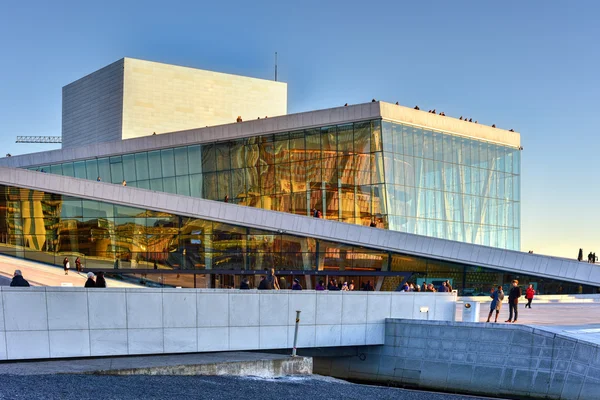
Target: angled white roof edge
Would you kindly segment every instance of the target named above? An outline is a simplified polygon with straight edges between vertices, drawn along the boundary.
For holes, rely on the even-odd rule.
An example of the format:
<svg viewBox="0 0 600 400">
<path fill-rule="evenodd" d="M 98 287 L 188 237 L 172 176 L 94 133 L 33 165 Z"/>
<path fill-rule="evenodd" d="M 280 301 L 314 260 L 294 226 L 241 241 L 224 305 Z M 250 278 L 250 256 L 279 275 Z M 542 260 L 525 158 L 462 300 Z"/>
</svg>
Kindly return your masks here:
<svg viewBox="0 0 600 400">
<path fill-rule="evenodd" d="M 0 166 L 15 167 L 19 168 L 110 156 L 204 143 L 210 143 L 289 131 L 382 118 L 382 119 L 422 127 L 455 135 L 516 147 L 520 146 L 520 134 L 490 127 L 479 124 L 469 123 L 450 117 L 446 117 L 382 102 L 371 102 L 362 104 L 326 109 L 230 124 L 188 130 L 117 141 L 92 144 L 85 146 L 53 150 L 10 157 L 0 158 Z"/>
<path fill-rule="evenodd" d="M 94 200 L 199 218 L 272 231 L 280 231 L 297 236 L 310 237 L 374 249 L 383 250 L 505 271 L 579 283 L 600 286 L 600 266 L 567 259 L 519 252 L 369 227 L 261 209 L 130 187 L 14 168 L 0 167 L 0 184 L 26 188 Z"/>
</svg>

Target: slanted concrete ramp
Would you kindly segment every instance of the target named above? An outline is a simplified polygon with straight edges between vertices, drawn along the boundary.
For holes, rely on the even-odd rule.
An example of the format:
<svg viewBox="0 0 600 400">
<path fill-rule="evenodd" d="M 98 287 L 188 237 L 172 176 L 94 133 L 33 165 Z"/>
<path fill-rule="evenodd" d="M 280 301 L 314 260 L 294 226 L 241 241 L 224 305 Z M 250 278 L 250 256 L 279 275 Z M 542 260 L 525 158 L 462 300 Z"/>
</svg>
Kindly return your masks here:
<svg viewBox="0 0 600 400">
<path fill-rule="evenodd" d="M 109 375 L 159 375 L 182 376 L 198 375 L 211 376 L 253 376 L 265 378 L 272 378 L 296 375 L 311 375 L 313 368 L 312 357 L 291 357 L 286 355 L 240 352 L 222 352 L 214 353 L 151 356 L 145 356 L 72 360 L 62 360 L 37 362 L 24 362 L 5 364 L 0 364 L 0 375 L 86 374 Z"/>
</svg>

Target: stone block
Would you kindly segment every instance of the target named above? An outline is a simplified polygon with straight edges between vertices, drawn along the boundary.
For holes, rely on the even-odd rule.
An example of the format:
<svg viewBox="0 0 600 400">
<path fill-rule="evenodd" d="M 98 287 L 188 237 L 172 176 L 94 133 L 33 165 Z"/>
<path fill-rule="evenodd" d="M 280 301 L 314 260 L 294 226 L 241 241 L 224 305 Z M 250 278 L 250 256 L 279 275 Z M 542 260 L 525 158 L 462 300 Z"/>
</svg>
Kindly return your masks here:
<svg viewBox="0 0 600 400">
<path fill-rule="evenodd" d="M 420 379 L 421 383 L 429 388 L 446 389 L 447 385 L 448 373 L 450 364 L 445 362 L 423 361 Z"/>
<path fill-rule="evenodd" d="M 195 328 L 197 327 L 197 294 L 195 290 L 181 289 L 176 289 L 181 292 L 173 291 L 163 291 L 163 309 L 164 315 L 163 320 L 165 329 L 170 328 L 194 328 L 194 336 L 196 336 Z"/>
<path fill-rule="evenodd" d="M 586 375 L 588 370 L 588 365 L 583 363 L 572 361 L 570 365 L 569 372 L 571 374 L 573 374 Z"/>
<path fill-rule="evenodd" d="M 24 292 L 22 288 L 16 289 L 2 290 L 5 324 L 6 331 L 48 331 L 48 319 L 46 301 L 46 293 L 43 291 L 32 291 Z M 30 354 L 28 351 L 22 350 L 23 354 Z M 9 349 L 9 358 L 14 358 L 10 356 L 11 352 Z M 45 338 L 47 339 L 47 332 Z M 12 334 L 10 341 L 12 340 Z"/>
<path fill-rule="evenodd" d="M 129 329 L 156 328 L 163 328 L 163 318 L 162 297 L 161 292 L 149 288 L 149 293 L 139 292 L 133 292 L 127 291 L 127 325 Z"/>
<path fill-rule="evenodd" d="M 89 329 L 88 320 L 88 296 L 86 291 L 65 291 L 50 291 L 46 292 L 48 312 L 48 326 L 50 330 L 61 330 L 72 329 L 85 330 Z M 68 308 L 69 312 L 65 312 L 65 308 Z"/>
<path fill-rule="evenodd" d="M 342 323 L 349 323 L 350 321 L 357 324 L 362 323 L 364 324 L 367 320 L 367 295 L 362 294 L 358 295 L 353 292 L 347 292 L 342 295 L 343 300 L 342 307 Z"/>
<path fill-rule="evenodd" d="M 427 339 L 423 338 L 419 338 L 411 337 L 409 340 L 408 346 L 412 348 L 425 348 L 427 345 Z"/>
<path fill-rule="evenodd" d="M 449 390 L 468 390 L 470 386 L 471 379 L 473 372 L 474 366 L 465 364 L 452 363 L 448 371 L 447 382 L 447 386 Z"/>
<path fill-rule="evenodd" d="M 570 366 L 570 361 L 562 360 L 557 360 L 555 357 L 554 361 L 555 359 L 553 366 L 553 371 L 558 372 L 567 372 Z"/>
<path fill-rule="evenodd" d="M 568 399 L 578 399 L 584 383 L 585 377 L 581 376 L 582 375 L 567 374 L 563 387 L 561 394 L 561 398 Z"/>
<path fill-rule="evenodd" d="M 225 351 L 230 350 L 229 341 L 229 332 L 230 328 L 226 327 L 203 327 L 197 329 L 197 336 L 198 350 L 199 352 L 214 351 Z"/>
<path fill-rule="evenodd" d="M 155 354 L 164 352 L 164 333 L 162 328 L 151 328 L 147 329 L 128 329 L 128 346 L 129 354 Z"/>
<path fill-rule="evenodd" d="M 342 329 L 341 325 L 316 325 L 316 346 L 341 346 L 341 339 Z M 386 352 L 385 348 L 390 349 L 391 353 L 390 356 L 394 354 L 394 346 L 384 346 L 384 352 Z"/>
<path fill-rule="evenodd" d="M 229 327 L 259 327 L 259 296 L 253 293 L 231 293 L 229 296 Z M 256 331 L 256 340 L 258 345 L 258 328 Z M 233 339 L 233 332 L 230 331 L 230 339 Z"/>
<path fill-rule="evenodd" d="M 552 359 L 546 358 L 543 358 L 539 359 L 537 367 L 538 370 L 551 370 L 552 368 Z"/>
<path fill-rule="evenodd" d="M 197 305 L 197 324 L 198 328 L 221 327 L 229 327 L 229 294 L 216 292 L 215 293 L 203 292 L 198 292 L 196 297 Z"/>
<path fill-rule="evenodd" d="M 395 372 L 396 357 L 381 355 L 379 361 L 378 374 L 382 377 L 393 377 Z"/>
<path fill-rule="evenodd" d="M 534 376 L 532 385 L 530 389 L 530 394 L 537 396 L 544 396 L 548 391 L 551 381 L 551 373 L 548 371 L 537 371 Z"/>
<path fill-rule="evenodd" d="M 261 326 L 259 329 L 259 339 L 260 349 L 282 349 L 292 347 L 293 343 L 290 346 L 288 343 L 288 328 L 286 324 L 282 326 Z"/>
<path fill-rule="evenodd" d="M 587 377 L 584 382 L 581 390 L 579 396 L 579 400 L 594 400 L 598 399 L 600 391 L 600 379 L 596 379 L 591 377 Z"/>
<path fill-rule="evenodd" d="M 392 294 L 384 292 L 375 292 L 367 294 L 367 309 L 366 313 L 367 319 L 367 323 L 384 323 L 386 318 L 390 317 L 391 313 L 391 298 Z"/>
<path fill-rule="evenodd" d="M 342 333 L 341 342 L 342 346 L 359 345 L 366 345 L 366 327 L 364 323 L 363 324 L 351 325 L 342 325 Z"/>
<path fill-rule="evenodd" d="M 53 358 L 80 357 L 90 357 L 90 339 L 89 330 L 54 330 L 49 332 L 50 357 Z"/>
<path fill-rule="evenodd" d="M 101 330 L 90 330 L 90 350 L 91 356 L 125 355 L 128 354 L 127 329 L 103 329 Z"/>
<path fill-rule="evenodd" d="M 49 343 L 49 332 L 47 331 L 6 331 L 6 344 L 8 359 L 20 359 L 43 358 L 50 358 Z"/>
<path fill-rule="evenodd" d="M 572 360 L 581 363 L 589 364 L 595 357 L 597 349 L 597 346 L 589 344 L 582 342 L 578 342 L 576 345 L 572 356 Z"/>
<path fill-rule="evenodd" d="M 516 331 L 513 331 L 511 343 L 514 345 L 530 346 L 533 344 L 534 340 L 534 336 L 531 332 L 518 330 L 514 330 Z"/>
<path fill-rule="evenodd" d="M 190 353 L 198 351 L 197 334 L 197 329 L 195 328 L 164 328 L 164 353 Z M 196 300 L 194 295 L 193 303 L 194 305 L 194 321 L 196 312 L 195 308 Z"/>
<path fill-rule="evenodd" d="M 295 325 L 296 314 L 296 310 L 301 310 L 300 325 L 315 325 L 316 319 L 316 296 L 309 292 L 301 292 L 297 291 L 295 292 L 290 292 L 289 297 L 289 302 L 288 325 Z M 345 321 L 352 321 L 352 318 L 351 318 Z M 342 323 L 344 323 L 344 319 L 342 319 Z"/>
<path fill-rule="evenodd" d="M 513 381 L 513 389 L 521 392 L 528 393 L 531 389 L 532 384 L 533 386 L 534 371 L 530 370 L 516 369 Z"/>
<path fill-rule="evenodd" d="M 482 389 L 486 389 L 486 392 L 498 390 L 501 382 L 503 371 L 503 367 L 482 366 L 478 366 L 473 369 L 473 373 L 472 377 L 471 384 L 474 390 Z"/>
<path fill-rule="evenodd" d="M 255 349 L 259 348 L 259 327 L 229 327 L 229 350 L 248 350 Z M 256 302 L 258 305 L 258 298 Z"/>
<path fill-rule="evenodd" d="M 315 325 L 310 325 L 304 326 L 300 325 L 298 335 L 298 343 L 297 347 L 301 348 L 310 347 L 315 347 L 316 333 Z M 293 344 L 295 328 L 294 326 L 288 326 L 288 344 Z M 343 340 L 343 327 L 342 325 L 342 342 Z M 364 331 L 364 324 L 363 326 L 363 333 Z M 363 339 L 364 341 L 364 334 Z"/>
<path fill-rule="evenodd" d="M 113 330 L 116 329 L 123 329 L 127 328 L 127 315 L 125 291 L 116 291 L 113 289 L 97 289 L 88 291 L 89 323 L 90 330 L 105 329 Z"/>
<path fill-rule="evenodd" d="M 340 292 L 324 292 L 316 294 L 316 324 L 321 325 L 342 324 L 342 296 Z M 385 328 L 390 330 L 390 335 L 394 335 L 394 324 L 388 323 Z"/>
<path fill-rule="evenodd" d="M 553 372 L 551 380 L 548 389 L 547 393 L 549 397 L 554 398 L 560 398 L 563 390 L 564 385 L 566 378 L 566 374 L 562 372 Z"/>
<path fill-rule="evenodd" d="M 384 343 L 384 337 L 385 325 L 382 323 L 369 323 L 366 327 L 366 345 L 379 345 Z"/>
</svg>

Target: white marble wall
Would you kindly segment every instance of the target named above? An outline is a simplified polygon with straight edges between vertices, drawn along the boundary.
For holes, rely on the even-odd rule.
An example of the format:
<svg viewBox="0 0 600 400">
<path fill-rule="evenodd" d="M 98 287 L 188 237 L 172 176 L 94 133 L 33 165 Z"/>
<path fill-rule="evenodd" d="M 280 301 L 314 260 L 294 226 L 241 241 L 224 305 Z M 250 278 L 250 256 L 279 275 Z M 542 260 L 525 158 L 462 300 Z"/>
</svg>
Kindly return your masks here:
<svg viewBox="0 0 600 400">
<path fill-rule="evenodd" d="M 111 289 L 90 289 L 70 287 L 41 287 L 19 288 L 1 287 L 0 292 L 0 360 L 142 354 L 149 354 L 289 348 L 293 346 L 296 309 L 301 311 L 298 347 L 365 345 L 384 344 L 385 318 L 406 318 L 454 321 L 456 294 L 434 293 L 278 291 L 249 291 L 209 289 Z M 421 312 L 421 307 L 426 307 L 429 312 Z"/>
</svg>

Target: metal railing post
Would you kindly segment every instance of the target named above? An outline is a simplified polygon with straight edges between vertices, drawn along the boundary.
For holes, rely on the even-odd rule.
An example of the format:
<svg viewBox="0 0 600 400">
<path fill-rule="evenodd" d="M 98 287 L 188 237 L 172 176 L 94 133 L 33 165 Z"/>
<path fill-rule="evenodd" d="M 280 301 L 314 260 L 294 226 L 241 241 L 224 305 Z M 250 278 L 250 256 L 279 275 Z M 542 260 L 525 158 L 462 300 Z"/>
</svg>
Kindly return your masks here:
<svg viewBox="0 0 600 400">
<path fill-rule="evenodd" d="M 295 329 L 293 346 L 292 357 L 296 357 L 297 349 L 297 341 L 299 326 L 300 319 L 300 315 L 301 311 L 297 309 L 296 314 L 296 318 Z"/>
</svg>

